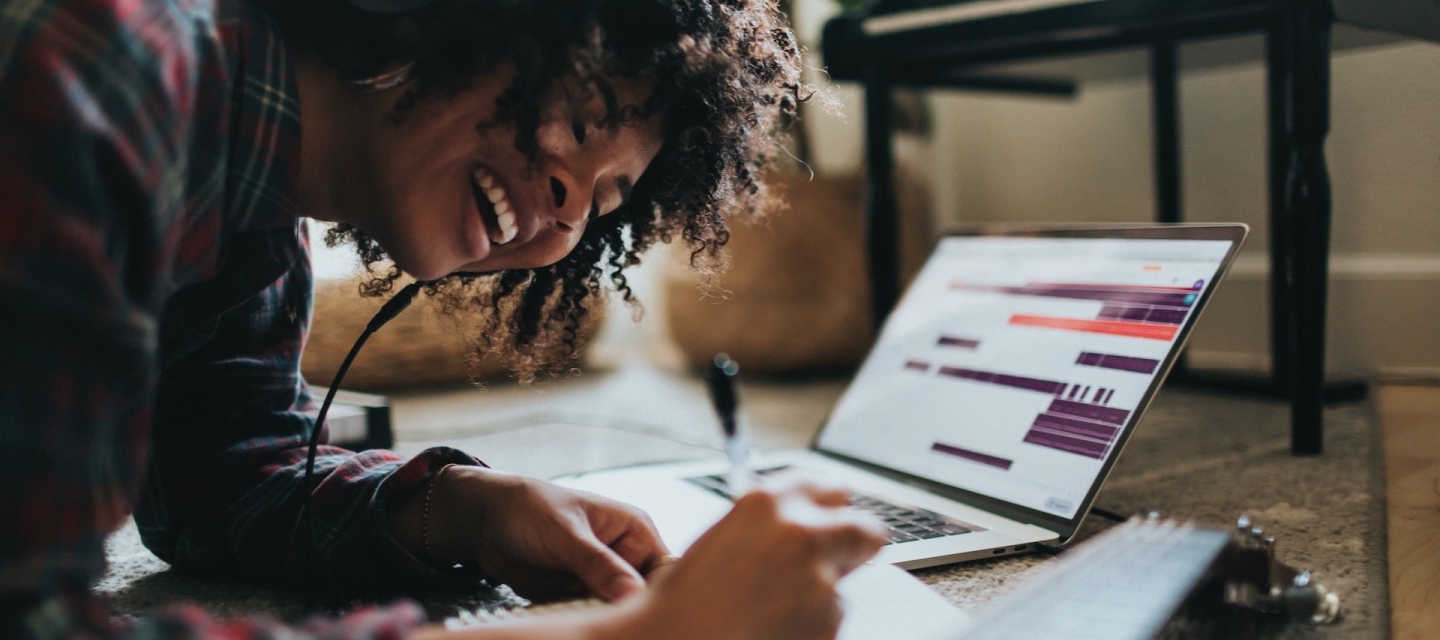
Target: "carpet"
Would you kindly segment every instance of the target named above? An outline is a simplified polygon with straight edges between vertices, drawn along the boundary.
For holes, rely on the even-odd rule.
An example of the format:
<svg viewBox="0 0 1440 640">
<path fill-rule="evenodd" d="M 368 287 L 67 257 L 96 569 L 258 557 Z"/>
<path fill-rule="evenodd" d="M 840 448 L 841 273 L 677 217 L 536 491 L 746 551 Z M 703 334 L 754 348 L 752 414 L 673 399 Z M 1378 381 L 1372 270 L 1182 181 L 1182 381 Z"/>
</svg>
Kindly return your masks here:
<svg viewBox="0 0 1440 640">
<path fill-rule="evenodd" d="M 1389 638 L 1389 608 L 1387 577 L 1383 462 L 1376 417 L 1370 404 L 1359 403 L 1326 410 L 1325 454 L 1301 458 L 1289 454 L 1289 411 L 1283 403 L 1169 389 L 1161 393 L 1136 430 L 1094 506 L 1126 515 L 1158 510 L 1166 516 L 1226 527 L 1243 513 L 1277 537 L 1277 558 L 1293 567 L 1314 569 L 1317 580 L 1341 596 L 1344 618 L 1330 626 L 1282 625 L 1258 616 L 1234 616 L 1215 621 L 1181 613 L 1161 637 Z M 963 608 L 974 609 L 1005 592 L 1052 560 L 1042 556 L 1022 556 L 921 571 L 916 575 Z M 1082 539 L 1103 530 L 1109 523 L 1092 515 L 1081 532 Z"/>
<path fill-rule="evenodd" d="M 1157 510 L 1170 517 L 1225 527 L 1244 512 L 1279 538 L 1278 557 L 1293 566 L 1312 568 L 1318 580 L 1341 596 L 1345 618 L 1331 626 L 1286 625 L 1255 615 L 1214 616 L 1208 609 L 1187 609 L 1167 626 L 1161 637 L 1389 638 L 1383 471 L 1377 422 L 1371 405 L 1362 402 L 1326 410 L 1326 453 L 1312 457 L 1292 457 L 1288 450 L 1288 410 L 1282 403 L 1177 389 L 1164 390 L 1140 423 L 1095 506 L 1125 515 Z M 498 468 L 545 477 L 627 464 L 716 455 L 720 444 L 700 382 L 651 367 L 633 366 L 535 386 L 412 392 L 392 398 L 399 450 L 410 453 L 438 443 L 464 448 Z M 143 550 L 132 525 L 112 536 L 109 545 L 111 570 L 97 588 L 110 594 L 118 612 L 134 615 L 173 600 L 193 600 L 226 616 L 265 614 L 289 620 L 303 615 L 306 595 L 279 588 L 180 574 Z M 842 381 L 752 382 L 740 388 L 746 413 L 761 448 L 805 446 L 844 385 Z M 922 570 L 915 574 L 965 611 L 976 611 L 1055 560 L 1050 556 L 1028 555 Z M 451 615 L 456 607 L 515 601 L 504 587 L 489 592 L 413 594 L 435 616 Z M 1102 530 L 1111 523 L 1092 515 L 1082 532 L 1082 539 Z"/>
</svg>

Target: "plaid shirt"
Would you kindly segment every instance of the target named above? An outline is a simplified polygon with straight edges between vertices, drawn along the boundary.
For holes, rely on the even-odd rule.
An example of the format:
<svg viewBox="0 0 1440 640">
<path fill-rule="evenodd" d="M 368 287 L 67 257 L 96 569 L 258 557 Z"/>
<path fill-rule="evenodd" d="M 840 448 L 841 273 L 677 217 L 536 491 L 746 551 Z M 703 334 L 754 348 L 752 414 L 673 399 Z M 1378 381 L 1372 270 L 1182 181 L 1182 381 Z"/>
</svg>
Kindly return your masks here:
<svg viewBox="0 0 1440 640">
<path fill-rule="evenodd" d="M 408 461 L 386 451 L 355 453 L 324 446 L 317 463 L 313 538 L 301 525 L 306 438 L 314 423 L 314 403 L 297 369 L 312 309 L 307 237 L 296 209 L 293 183 L 299 148 L 298 96 L 284 48 L 264 16 L 240 0 L 6 0 L 0 4 L 0 488 L 0 636 L 28 602 L 59 602 L 60 622 L 36 634 L 71 635 L 84 630 L 157 637 L 189 633 L 235 637 L 277 633 L 273 622 L 219 624 L 192 608 L 180 608 L 133 627 L 115 627 L 87 591 L 104 569 L 103 539 L 132 511 L 148 548 L 179 569 L 322 587 L 342 583 L 352 592 L 418 581 L 474 582 L 475 574 L 437 571 L 410 554 L 389 532 L 385 504 L 419 488 L 446 463 L 479 464 L 457 450 L 433 449 Z M 420 619 L 413 604 L 295 630 L 334 637 L 402 634 Z"/>
</svg>

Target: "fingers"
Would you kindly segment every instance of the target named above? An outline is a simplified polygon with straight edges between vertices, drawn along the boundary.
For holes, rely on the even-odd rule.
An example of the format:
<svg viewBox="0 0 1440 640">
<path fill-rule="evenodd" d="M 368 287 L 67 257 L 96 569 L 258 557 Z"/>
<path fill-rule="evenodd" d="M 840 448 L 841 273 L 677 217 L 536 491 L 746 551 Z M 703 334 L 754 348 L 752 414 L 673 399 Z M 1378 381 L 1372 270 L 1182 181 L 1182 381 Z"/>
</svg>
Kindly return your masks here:
<svg viewBox="0 0 1440 640">
<path fill-rule="evenodd" d="M 778 513 L 782 521 L 800 525 L 811 540 L 808 547 L 826 563 L 827 568 L 832 569 L 837 580 L 872 558 L 886 541 L 886 530 L 869 515 L 847 509 L 819 504 L 811 498 L 813 492 L 776 496 Z"/>
<path fill-rule="evenodd" d="M 642 573 L 647 575 L 655 568 L 661 565 L 665 558 L 673 558 L 648 516 L 641 511 L 627 506 L 620 516 L 629 518 L 619 536 L 610 540 L 602 540 L 623 559 Z"/>
<path fill-rule="evenodd" d="M 652 521 L 644 511 L 631 505 L 594 496 L 586 509 L 592 530 L 597 538 L 648 579 L 654 571 L 672 563 L 676 560 L 660 537 Z"/>
<path fill-rule="evenodd" d="M 817 474 L 803 470 L 791 470 L 765 477 L 762 482 L 762 486 L 765 490 L 778 494 L 796 494 L 805 496 L 817 504 L 829 507 L 843 507 L 849 504 L 850 491 L 843 485 L 833 480 Z"/>
<path fill-rule="evenodd" d="M 828 484 L 796 477 L 759 488 L 739 498 L 729 514 L 697 540 L 672 568 L 660 570 L 649 596 L 635 602 L 655 602 L 660 615 L 676 615 L 687 628 L 713 630 L 726 637 L 808 640 L 835 638 L 842 612 L 835 588 L 842 577 L 874 555 L 885 540 L 877 524 L 842 506 L 848 503 L 844 491 Z"/>
<path fill-rule="evenodd" d="M 839 577 L 843 577 L 874 557 L 887 541 L 888 533 L 885 527 L 868 515 L 854 512 L 844 512 L 839 518 L 843 521 L 835 524 L 829 559 L 835 567 Z"/>
<path fill-rule="evenodd" d="M 888 531 L 868 514 L 848 510 L 850 495 L 848 488 L 826 477 L 801 471 L 773 475 L 773 484 L 767 483 L 765 489 L 774 492 L 781 501 L 782 509 L 792 510 L 787 516 L 799 522 L 823 523 L 821 534 L 826 541 L 820 547 L 837 573 L 837 580 L 872 558 L 885 543 Z M 818 516 L 807 511 L 822 507 Z"/>
<path fill-rule="evenodd" d="M 867 515 L 847 509 L 821 505 L 812 500 L 809 493 L 776 494 L 760 489 L 738 499 L 732 514 L 735 526 L 752 532 L 757 542 L 771 547 L 776 553 L 808 559 L 832 584 L 874 556 L 886 540 L 884 528 Z"/>
<path fill-rule="evenodd" d="M 574 544 L 570 545 L 571 552 L 566 564 L 586 586 L 603 599 L 614 602 L 644 589 L 645 582 L 636 568 L 588 532 L 582 532 Z"/>
<path fill-rule="evenodd" d="M 671 555 L 664 555 L 640 569 L 649 584 L 653 584 L 671 570 L 671 568 L 681 559 L 677 556 Z"/>
</svg>

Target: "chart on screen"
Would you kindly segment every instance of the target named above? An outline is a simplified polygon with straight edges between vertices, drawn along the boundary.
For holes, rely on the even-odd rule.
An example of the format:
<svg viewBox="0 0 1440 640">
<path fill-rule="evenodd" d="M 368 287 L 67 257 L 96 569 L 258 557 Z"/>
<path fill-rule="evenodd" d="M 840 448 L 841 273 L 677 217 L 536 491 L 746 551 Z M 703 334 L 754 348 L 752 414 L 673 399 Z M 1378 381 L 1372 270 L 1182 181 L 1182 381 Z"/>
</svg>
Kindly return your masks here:
<svg viewBox="0 0 1440 640">
<path fill-rule="evenodd" d="M 879 341 L 831 418 L 820 444 L 824 448 L 1070 518 L 1117 443 L 1201 297 L 1213 281 L 1230 245 L 1226 241 L 1095 238 L 990 238 L 952 237 L 944 239 L 884 328 Z M 876 428 L 886 435 L 877 446 Z"/>
</svg>

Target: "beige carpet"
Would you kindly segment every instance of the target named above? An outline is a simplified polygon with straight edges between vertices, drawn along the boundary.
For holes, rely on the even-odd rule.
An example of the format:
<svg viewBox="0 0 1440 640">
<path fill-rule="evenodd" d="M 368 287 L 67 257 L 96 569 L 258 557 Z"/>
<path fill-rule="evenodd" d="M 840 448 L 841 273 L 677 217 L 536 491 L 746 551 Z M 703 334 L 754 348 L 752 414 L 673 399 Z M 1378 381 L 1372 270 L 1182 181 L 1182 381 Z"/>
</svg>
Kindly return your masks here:
<svg viewBox="0 0 1440 640">
<path fill-rule="evenodd" d="M 1389 609 L 1386 588 L 1383 476 L 1375 417 L 1368 403 L 1328 410 L 1325 455 L 1299 459 L 1288 454 L 1288 410 L 1279 403 L 1176 390 L 1163 392 L 1136 432 L 1096 506 L 1123 514 L 1159 510 L 1170 516 L 1224 526 L 1246 512 L 1280 538 L 1279 556 L 1293 565 L 1313 568 L 1319 580 L 1340 593 L 1346 614 L 1341 623 L 1327 627 L 1286 626 L 1257 616 L 1205 617 L 1181 615 L 1164 632 L 1171 637 L 1388 638 Z M 625 464 L 715 455 L 720 441 L 699 383 L 647 365 L 628 365 L 613 370 L 531 387 L 498 386 L 484 391 L 465 389 L 409 394 L 394 398 L 399 451 L 408 452 L 439 443 L 462 447 L 496 467 L 544 477 Z M 111 539 L 112 572 L 99 586 L 114 595 L 117 609 L 133 615 L 173 599 L 191 599 L 231 616 L 262 612 L 287 619 L 302 614 L 303 594 L 240 583 L 178 575 L 142 549 L 131 526 Z M 805 446 L 844 385 L 840 381 L 750 383 L 740 389 L 745 409 L 762 448 Z M 917 575 L 963 609 L 974 612 L 1052 560 L 1049 556 L 1024 556 L 920 571 Z M 416 594 L 436 616 L 507 595 L 503 592 L 475 594 Z M 1087 536 L 1109 524 L 1093 516 L 1085 529 Z"/>
</svg>

